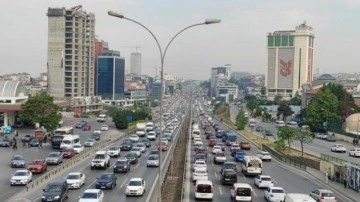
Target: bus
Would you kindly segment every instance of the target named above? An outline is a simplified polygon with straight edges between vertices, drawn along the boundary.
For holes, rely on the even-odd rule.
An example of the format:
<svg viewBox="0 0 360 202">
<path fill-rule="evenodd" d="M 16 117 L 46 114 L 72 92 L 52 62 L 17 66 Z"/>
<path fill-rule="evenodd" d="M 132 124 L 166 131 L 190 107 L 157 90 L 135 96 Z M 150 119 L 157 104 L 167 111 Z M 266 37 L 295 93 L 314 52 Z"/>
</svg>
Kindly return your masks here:
<svg viewBox="0 0 360 202">
<path fill-rule="evenodd" d="M 64 137 L 65 136 L 59 135 L 54 135 L 56 136 L 52 136 L 51 139 L 51 144 L 53 149 L 60 149 L 60 146 Z"/>
<path fill-rule="evenodd" d="M 69 135 L 73 134 L 73 127 L 69 126 L 65 126 L 67 127 L 62 127 L 55 130 L 54 133 L 55 137 L 57 135 Z"/>
<path fill-rule="evenodd" d="M 222 141 L 226 143 L 225 144 L 228 146 L 230 146 L 234 143 L 236 143 L 237 137 L 238 137 L 236 133 L 232 132 L 226 132 L 228 133 L 224 133 L 222 137 Z"/>
<path fill-rule="evenodd" d="M 261 175 L 262 173 L 262 160 L 257 156 L 245 156 L 243 161 L 241 163 L 241 168 L 242 172 L 245 176 L 252 175 Z"/>
<path fill-rule="evenodd" d="M 73 148 L 74 144 L 80 143 L 80 139 L 79 135 L 65 135 L 63 139 L 60 146 L 60 149 L 69 149 Z"/>
</svg>

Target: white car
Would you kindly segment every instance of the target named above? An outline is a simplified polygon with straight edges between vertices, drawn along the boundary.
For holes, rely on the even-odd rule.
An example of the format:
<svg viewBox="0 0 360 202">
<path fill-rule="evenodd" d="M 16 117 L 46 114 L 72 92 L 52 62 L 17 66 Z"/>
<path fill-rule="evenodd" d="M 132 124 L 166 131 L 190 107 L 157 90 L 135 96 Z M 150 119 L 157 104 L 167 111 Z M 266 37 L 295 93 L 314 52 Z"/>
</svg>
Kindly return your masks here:
<svg viewBox="0 0 360 202">
<path fill-rule="evenodd" d="M 136 157 L 141 157 L 142 154 L 141 149 L 140 147 L 133 147 L 131 150 L 131 152 L 133 152 L 138 156 Z"/>
<path fill-rule="evenodd" d="M 223 152 L 217 152 L 214 157 L 214 164 L 222 163 L 226 162 L 227 159 L 225 153 Z"/>
<path fill-rule="evenodd" d="M 206 168 L 204 167 L 197 167 L 193 172 L 193 182 L 196 182 L 198 180 L 203 180 L 207 181 L 208 179 L 208 173 Z"/>
<path fill-rule="evenodd" d="M 214 154 L 221 152 L 222 152 L 222 148 L 219 146 L 215 146 L 217 145 L 213 146 L 212 151 L 213 155 Z"/>
<path fill-rule="evenodd" d="M 75 153 L 77 154 L 81 153 L 84 149 L 84 147 L 80 144 L 76 143 L 78 144 L 74 144 L 73 148 Z"/>
<path fill-rule="evenodd" d="M 194 137 L 193 141 L 194 143 L 200 141 L 201 143 L 201 140 L 202 142 L 201 137 Z"/>
<path fill-rule="evenodd" d="M 255 186 L 259 187 L 257 188 L 262 188 L 273 187 L 273 182 L 270 176 L 266 175 L 259 175 L 254 178 L 254 182 Z"/>
<path fill-rule="evenodd" d="M 92 147 L 96 142 L 96 140 L 94 139 L 89 139 L 85 141 L 84 144 L 85 147 Z"/>
<path fill-rule="evenodd" d="M 262 152 L 258 152 L 257 155 L 262 161 L 271 161 L 272 159 L 272 158 L 269 152 L 261 151 Z"/>
<path fill-rule="evenodd" d="M 96 134 L 101 134 L 101 130 L 99 129 L 94 129 L 93 133 Z"/>
<path fill-rule="evenodd" d="M 68 186 L 68 188 L 78 189 L 79 188 L 83 185 L 85 184 L 85 174 L 78 172 L 72 172 L 74 173 L 69 173 L 65 178 L 67 182 Z"/>
<path fill-rule="evenodd" d="M 131 134 L 133 135 L 130 135 L 130 139 L 129 137 L 130 141 L 134 142 L 138 142 L 139 140 L 139 136 L 135 134 Z"/>
<path fill-rule="evenodd" d="M 109 126 L 107 125 L 102 125 L 101 130 L 102 131 L 108 131 L 109 130 Z"/>
<path fill-rule="evenodd" d="M 156 133 L 154 131 L 150 131 L 149 133 L 148 131 L 147 138 L 147 139 L 152 141 L 156 140 Z"/>
<path fill-rule="evenodd" d="M 11 187 L 13 185 L 25 185 L 32 181 L 32 173 L 28 170 L 17 170 L 12 176 L 10 180 Z"/>
<path fill-rule="evenodd" d="M 332 191 L 325 189 L 318 189 L 313 191 L 309 194 L 313 199 L 315 199 L 316 201 L 325 202 L 337 202 L 337 201 L 336 197 Z"/>
<path fill-rule="evenodd" d="M 143 195 L 145 191 L 146 183 L 144 179 L 140 178 L 132 178 L 127 185 L 125 190 L 126 196 L 130 196 L 134 195 L 141 196 Z"/>
<path fill-rule="evenodd" d="M 233 143 L 230 148 L 231 151 L 238 149 L 241 149 L 239 144 L 237 143 Z"/>
<path fill-rule="evenodd" d="M 331 149 L 332 152 L 340 152 L 345 153 L 346 151 L 346 147 L 345 149 L 344 145 L 340 144 L 336 144 L 332 146 Z"/>
<path fill-rule="evenodd" d="M 83 192 L 83 193 L 79 198 L 79 202 L 103 202 L 104 200 L 104 194 L 102 190 L 98 189 L 88 189 Z"/>
<path fill-rule="evenodd" d="M 166 138 L 161 138 L 161 142 L 165 142 L 166 144 L 167 146 L 168 144 L 168 139 Z"/>
<path fill-rule="evenodd" d="M 107 150 L 107 154 L 111 157 L 119 157 L 120 155 L 121 150 L 119 146 L 112 146 Z"/>
<path fill-rule="evenodd" d="M 358 157 L 360 156 L 360 148 L 352 148 L 354 149 L 350 149 L 349 152 L 349 156 Z"/>
<path fill-rule="evenodd" d="M 142 143 L 139 143 L 134 146 L 141 148 L 140 149 L 143 154 L 144 153 L 146 152 L 146 145 Z"/>
<path fill-rule="evenodd" d="M 281 187 L 269 187 L 265 190 L 264 195 L 265 199 L 270 202 L 280 202 L 284 201 L 285 197 L 285 190 Z"/>
<path fill-rule="evenodd" d="M 193 170 L 196 170 L 198 168 L 203 168 L 207 169 L 207 165 L 205 161 L 206 160 L 201 160 L 203 159 L 199 160 L 196 160 L 193 165 Z"/>
</svg>

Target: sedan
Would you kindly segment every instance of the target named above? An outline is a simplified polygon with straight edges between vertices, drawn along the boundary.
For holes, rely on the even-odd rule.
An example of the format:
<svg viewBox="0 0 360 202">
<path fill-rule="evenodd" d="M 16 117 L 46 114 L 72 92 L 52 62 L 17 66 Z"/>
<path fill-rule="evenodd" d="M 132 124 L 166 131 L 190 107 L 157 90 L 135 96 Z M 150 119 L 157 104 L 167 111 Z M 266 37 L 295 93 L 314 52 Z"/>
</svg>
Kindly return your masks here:
<svg viewBox="0 0 360 202">
<path fill-rule="evenodd" d="M 83 185 L 85 184 L 85 174 L 83 174 L 79 172 L 72 172 L 74 173 L 69 173 L 65 178 L 67 182 L 68 186 L 68 188 L 72 188 L 75 189 L 79 188 Z"/>
<path fill-rule="evenodd" d="M 145 145 L 148 149 L 151 145 L 150 141 L 146 140 L 147 139 L 143 139 L 138 142 L 145 144 Z"/>
<path fill-rule="evenodd" d="M 61 163 L 62 163 L 63 159 L 62 153 L 60 152 L 50 152 L 46 159 L 45 160 L 48 165 L 53 164 L 57 165 Z"/>
<path fill-rule="evenodd" d="M 273 182 L 270 176 L 266 175 L 259 175 L 254 178 L 254 183 L 256 187 L 260 188 L 264 188 L 273 187 Z"/>
<path fill-rule="evenodd" d="M 271 161 L 272 159 L 272 158 L 269 152 L 261 151 L 256 154 L 262 161 Z"/>
<path fill-rule="evenodd" d="M 136 147 L 139 147 L 142 153 L 145 153 L 146 151 L 146 145 L 142 143 L 138 143 L 137 145 L 136 143 Z"/>
<path fill-rule="evenodd" d="M 102 125 L 101 130 L 104 131 L 108 131 L 109 130 L 109 126 L 107 125 Z"/>
<path fill-rule="evenodd" d="M 344 145 L 340 144 L 336 144 L 332 146 L 331 149 L 332 152 L 340 152 L 345 153 L 346 151 L 346 147 L 345 149 Z"/>
<path fill-rule="evenodd" d="M 207 181 L 208 179 L 208 173 L 206 168 L 198 167 L 200 168 L 196 168 L 193 172 L 193 181 L 194 183 L 199 180 L 203 180 Z"/>
<path fill-rule="evenodd" d="M 84 147 L 92 147 L 96 142 L 96 140 L 94 139 L 89 139 L 84 142 Z"/>
<path fill-rule="evenodd" d="M 80 144 L 74 144 L 73 148 L 75 153 L 77 154 L 81 153 L 84 149 L 84 147 Z"/>
<path fill-rule="evenodd" d="M 136 157 L 141 157 L 142 154 L 141 149 L 140 147 L 133 147 L 131 151 L 132 152 L 136 154 L 138 156 Z"/>
<path fill-rule="evenodd" d="M 317 201 L 332 202 L 337 202 L 337 200 L 333 192 L 329 190 L 325 189 L 319 189 L 312 191 L 309 195 Z"/>
<path fill-rule="evenodd" d="M 126 172 L 126 173 L 130 171 L 130 161 L 126 159 L 118 159 L 115 163 L 113 168 L 113 172 L 115 173 L 122 172 Z"/>
<path fill-rule="evenodd" d="M 132 164 L 137 164 L 138 162 L 137 154 L 133 152 L 129 152 L 125 155 L 125 159 L 130 160 L 128 161 Z"/>
<path fill-rule="evenodd" d="M 139 140 L 139 136 L 135 134 L 132 134 L 129 139 L 133 142 L 138 142 Z"/>
<path fill-rule="evenodd" d="M 26 164 L 26 162 L 23 156 L 21 155 L 14 155 L 11 160 L 11 166 L 12 168 L 17 167 L 25 168 Z"/>
<path fill-rule="evenodd" d="M 98 189 L 114 189 L 112 188 L 116 187 L 117 182 L 117 178 L 115 174 L 113 173 L 104 173 L 100 175 L 101 176 L 95 179 L 97 179 L 95 184 L 95 188 Z"/>
<path fill-rule="evenodd" d="M 349 156 L 358 157 L 360 157 L 360 148 L 354 148 L 349 151 Z"/>
<path fill-rule="evenodd" d="M 132 178 L 127 185 L 125 191 L 126 196 L 137 195 L 143 196 L 142 195 L 144 194 L 146 186 L 145 180 L 141 178 Z"/>
<path fill-rule="evenodd" d="M 264 195 L 265 199 L 270 202 L 280 202 L 284 201 L 285 197 L 285 190 L 281 187 L 269 187 L 265 189 Z"/>
<path fill-rule="evenodd" d="M 212 148 L 212 153 L 215 154 L 221 152 L 222 152 L 222 150 L 220 146 L 217 145 Z"/>
<path fill-rule="evenodd" d="M 147 167 L 152 167 L 150 166 L 158 167 L 159 165 L 159 155 L 149 155 L 147 161 Z"/>
<path fill-rule="evenodd" d="M 13 185 L 25 185 L 32 181 L 32 173 L 28 170 L 17 170 L 12 176 L 10 180 L 11 187 Z"/>
<path fill-rule="evenodd" d="M 88 189 L 83 192 L 83 193 L 79 198 L 79 202 L 103 202 L 104 200 L 104 194 L 102 190 L 96 189 Z"/>
</svg>

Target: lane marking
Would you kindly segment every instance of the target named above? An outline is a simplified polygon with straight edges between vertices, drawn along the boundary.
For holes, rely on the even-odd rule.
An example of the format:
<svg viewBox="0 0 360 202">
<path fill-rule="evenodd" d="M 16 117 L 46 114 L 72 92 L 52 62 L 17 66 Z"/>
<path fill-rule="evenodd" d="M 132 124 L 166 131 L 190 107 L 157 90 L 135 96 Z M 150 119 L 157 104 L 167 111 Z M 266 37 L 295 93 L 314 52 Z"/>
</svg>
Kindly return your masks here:
<svg viewBox="0 0 360 202">
<path fill-rule="evenodd" d="M 217 178 L 217 174 L 215 170 L 214 175 L 215 173 L 215 178 Z"/>
<path fill-rule="evenodd" d="M 128 178 L 126 178 L 123 183 L 119 186 L 119 189 L 123 187 L 128 180 Z"/>
<path fill-rule="evenodd" d="M 139 166 L 140 164 L 139 161 L 135 167 L 136 170 Z"/>
<path fill-rule="evenodd" d="M 252 191 L 255 197 L 259 197 L 258 196 L 254 190 Z"/>
<path fill-rule="evenodd" d="M 219 189 L 220 195 L 224 195 L 223 194 L 220 186 Z"/>
<path fill-rule="evenodd" d="M 94 183 L 96 183 L 97 180 L 94 180 L 92 183 L 87 186 L 88 190 Z"/>
</svg>

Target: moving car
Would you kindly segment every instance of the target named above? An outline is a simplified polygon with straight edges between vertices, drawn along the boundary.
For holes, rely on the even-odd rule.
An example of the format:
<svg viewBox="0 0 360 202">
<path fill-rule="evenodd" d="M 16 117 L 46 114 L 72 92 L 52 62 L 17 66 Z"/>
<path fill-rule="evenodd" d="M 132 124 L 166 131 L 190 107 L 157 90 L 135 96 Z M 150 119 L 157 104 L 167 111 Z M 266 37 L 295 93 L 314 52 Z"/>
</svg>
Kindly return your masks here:
<svg viewBox="0 0 360 202">
<path fill-rule="evenodd" d="M 226 156 L 224 152 L 219 152 L 215 154 L 214 159 L 214 164 L 224 163 L 227 159 Z"/>
<path fill-rule="evenodd" d="M 241 151 L 239 151 L 235 153 L 234 156 L 234 160 L 237 162 L 242 162 L 243 161 L 245 156 L 245 152 Z"/>
<path fill-rule="evenodd" d="M 74 144 L 73 148 L 75 153 L 77 154 L 81 153 L 84 149 L 84 148 L 81 144 L 77 143 L 78 144 Z"/>
<path fill-rule="evenodd" d="M 149 155 L 147 161 L 147 167 L 153 166 L 158 167 L 159 165 L 159 155 Z"/>
<path fill-rule="evenodd" d="M 233 185 L 235 183 L 237 183 L 237 177 L 236 170 L 229 168 L 222 170 L 221 175 L 221 183 L 224 185 L 228 184 Z"/>
<path fill-rule="evenodd" d="M 243 150 L 250 150 L 251 148 L 251 146 L 249 142 L 242 141 L 241 143 L 240 141 L 240 148 Z"/>
<path fill-rule="evenodd" d="M 75 125 L 75 128 L 80 129 L 82 129 L 86 124 L 87 126 L 87 122 L 83 120 L 81 122 Z"/>
<path fill-rule="evenodd" d="M 37 160 L 33 160 L 30 164 L 29 162 L 27 169 L 33 173 L 42 173 L 46 171 L 47 169 L 47 164 L 45 160 L 43 159 L 35 159 Z"/>
<path fill-rule="evenodd" d="M 115 163 L 113 167 L 113 172 L 116 173 L 122 172 L 126 172 L 126 173 L 130 171 L 130 161 L 126 159 L 118 159 Z"/>
<path fill-rule="evenodd" d="M 253 198 L 253 191 L 251 185 L 250 185 L 246 183 L 234 183 L 230 190 L 231 200 L 235 202 L 242 201 L 251 202 Z"/>
<path fill-rule="evenodd" d="M 10 184 L 11 186 L 16 185 L 25 185 L 32 181 L 32 173 L 28 170 L 17 170 L 12 176 L 10 180 Z"/>
<path fill-rule="evenodd" d="M 344 145 L 340 144 L 336 144 L 332 146 L 331 149 L 332 152 L 340 152 L 345 153 L 346 151 L 346 149 Z"/>
<path fill-rule="evenodd" d="M 103 202 L 104 198 L 104 194 L 102 190 L 98 189 L 86 189 L 83 193 L 79 198 L 79 202 Z"/>
<path fill-rule="evenodd" d="M 97 152 L 96 152 L 95 156 L 91 163 L 91 168 L 92 170 L 97 168 L 101 168 L 105 169 L 110 166 L 110 156 L 105 152 L 107 151 L 99 151 Z"/>
<path fill-rule="evenodd" d="M 121 151 L 130 151 L 132 148 L 133 147 L 131 142 L 125 142 L 121 143 L 120 147 Z"/>
<path fill-rule="evenodd" d="M 85 180 L 86 178 L 85 174 L 78 172 L 72 172 L 74 173 L 69 173 L 65 178 L 65 179 L 67 183 L 69 188 L 71 188 L 75 189 L 79 188 L 85 184 Z"/>
<path fill-rule="evenodd" d="M 138 159 L 136 153 L 132 152 L 128 152 L 125 156 L 125 159 L 130 160 L 128 161 L 132 164 L 136 164 L 138 163 Z"/>
<path fill-rule="evenodd" d="M 140 178 L 132 178 L 127 185 L 125 191 L 126 196 L 141 196 L 145 193 L 146 187 L 146 183 L 144 179 Z"/>
<path fill-rule="evenodd" d="M 336 197 L 332 191 L 325 189 L 317 189 L 313 191 L 309 194 L 313 199 L 315 199 L 316 201 L 325 202 L 337 202 L 337 201 Z"/>
<path fill-rule="evenodd" d="M 26 162 L 23 156 L 21 155 L 14 155 L 11 160 L 11 167 L 13 168 L 17 167 L 15 168 L 25 168 L 26 164 Z"/>
<path fill-rule="evenodd" d="M 63 162 L 63 157 L 61 152 L 50 152 L 48 156 L 45 160 L 48 165 L 53 164 L 57 165 Z"/>
<path fill-rule="evenodd" d="M 94 139 L 89 139 L 84 142 L 84 147 L 92 147 L 96 142 L 96 140 Z"/>
<path fill-rule="evenodd" d="M 71 157 L 75 156 L 75 150 L 71 148 L 67 148 L 69 149 L 64 149 L 62 150 L 62 154 L 64 158 L 73 158 Z"/>
<path fill-rule="evenodd" d="M 222 152 L 222 150 L 220 146 L 216 145 L 214 147 L 213 145 L 212 152 L 214 154 L 221 152 Z"/>
<path fill-rule="evenodd" d="M 68 186 L 66 180 L 57 180 L 49 183 L 47 185 L 43 190 L 43 194 L 41 198 L 41 201 L 43 202 L 52 201 L 57 202 L 61 202 L 65 200 L 68 196 L 69 191 Z"/>
<path fill-rule="evenodd" d="M 203 160 L 196 160 L 193 165 L 193 170 L 194 170 L 201 167 L 204 168 L 208 169 L 207 168 L 207 165 L 205 161 Z"/>
<path fill-rule="evenodd" d="M 273 187 L 273 182 L 270 176 L 268 175 L 259 175 L 254 178 L 254 183 L 256 187 L 261 188 Z"/>
<path fill-rule="evenodd" d="M 135 134 L 130 135 L 130 138 L 129 139 L 133 142 L 138 142 L 139 140 L 139 136 Z"/>
<path fill-rule="evenodd" d="M 82 128 L 83 131 L 87 131 L 91 130 L 91 125 L 86 124 L 86 126 L 85 124 Z"/>
<path fill-rule="evenodd" d="M 256 129 L 257 132 L 263 132 L 264 130 L 262 126 L 257 126 Z"/>
<path fill-rule="evenodd" d="M 265 189 L 264 195 L 265 199 L 270 202 L 280 202 L 284 201 L 285 197 L 285 190 L 281 187 L 269 187 Z"/>
<path fill-rule="evenodd" d="M 142 154 L 141 149 L 140 147 L 133 147 L 131 151 L 132 152 L 136 154 L 138 156 L 136 157 L 141 157 Z"/>
<path fill-rule="evenodd" d="M 349 156 L 358 157 L 360 156 L 360 148 L 352 148 L 354 149 L 350 149 L 349 152 Z"/>
<path fill-rule="evenodd" d="M 193 182 L 196 182 L 198 180 L 208 180 L 208 173 L 206 168 L 204 167 L 200 167 L 196 168 L 193 172 Z"/>
<path fill-rule="evenodd" d="M 107 154 L 111 157 L 119 157 L 121 152 L 121 150 L 119 146 L 112 146 L 107 150 Z"/>
<path fill-rule="evenodd" d="M 265 136 L 272 136 L 273 134 L 274 133 L 270 130 L 265 130 L 264 132 Z"/>
<path fill-rule="evenodd" d="M 100 136 L 101 132 L 101 129 L 94 129 L 93 134 L 99 134 Z"/>
<path fill-rule="evenodd" d="M 137 142 L 136 147 L 139 147 L 141 152 L 144 153 L 146 152 L 146 145 L 143 143 L 138 143 Z"/>
<path fill-rule="evenodd" d="M 286 196 L 285 197 L 284 201 L 289 202 L 297 202 L 299 201 L 304 202 L 302 201 L 311 202 L 316 202 L 316 200 L 314 200 L 311 196 L 307 194 L 295 193 L 288 193 L 284 195 Z"/>
<path fill-rule="evenodd" d="M 221 168 L 220 173 L 221 173 L 226 169 L 231 169 L 235 171 L 236 173 L 237 171 L 237 164 L 235 162 L 227 161 L 225 162 L 224 162 Z"/>
<path fill-rule="evenodd" d="M 109 130 L 109 126 L 107 125 L 102 125 L 101 130 L 102 131 L 108 131 Z"/>
<path fill-rule="evenodd" d="M 95 188 L 98 189 L 114 189 L 112 188 L 116 187 L 117 182 L 117 178 L 115 174 L 113 173 L 104 173 L 99 176 L 101 177 L 96 178 Z"/>
<path fill-rule="evenodd" d="M 148 149 L 151 145 L 150 141 L 146 139 L 141 139 L 143 140 L 138 141 L 143 144 L 144 144 Z"/>
<path fill-rule="evenodd" d="M 272 158 L 269 152 L 263 151 L 261 151 L 256 154 L 262 161 L 271 161 L 272 159 Z"/>
<path fill-rule="evenodd" d="M 151 141 L 155 141 L 156 139 L 156 135 L 155 131 L 150 131 L 149 133 L 148 131 L 147 138 L 147 139 Z"/>
<path fill-rule="evenodd" d="M 23 142 L 29 142 L 32 141 L 30 140 L 34 138 L 34 137 L 30 135 L 26 135 L 20 140 Z"/>
<path fill-rule="evenodd" d="M 208 180 L 197 180 L 195 186 L 195 200 L 201 199 L 212 200 L 214 195 L 214 186 L 212 182 Z"/>
</svg>

